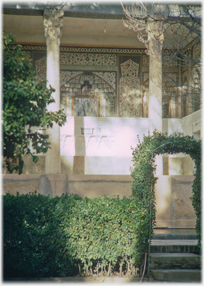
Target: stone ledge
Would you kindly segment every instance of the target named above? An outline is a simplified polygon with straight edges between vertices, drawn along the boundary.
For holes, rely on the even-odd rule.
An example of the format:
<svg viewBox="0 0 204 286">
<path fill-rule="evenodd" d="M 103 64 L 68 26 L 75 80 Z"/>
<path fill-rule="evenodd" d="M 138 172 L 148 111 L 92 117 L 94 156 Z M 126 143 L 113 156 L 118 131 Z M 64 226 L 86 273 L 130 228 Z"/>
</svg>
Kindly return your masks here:
<svg viewBox="0 0 204 286">
<path fill-rule="evenodd" d="M 39 279 L 35 278 L 31 279 L 19 279 L 21 278 L 12 279 L 5 282 L 9 282 L 54 282 L 66 282 L 83 283 L 81 282 L 90 283 L 119 283 L 136 282 L 140 282 L 141 278 L 142 277 L 103 277 L 96 276 L 90 277 L 84 277 L 76 276 L 74 277 L 59 277 L 43 278 Z M 149 278 L 144 277 L 142 281 L 143 282 L 152 282 L 155 280 L 152 278 L 147 279 Z"/>
<path fill-rule="evenodd" d="M 151 273 L 155 280 L 159 281 L 172 282 L 201 282 L 201 270 L 189 270 L 191 269 L 183 270 L 178 269 L 170 270 L 168 269 L 164 270 L 157 269 L 153 270 L 152 269 Z"/>
</svg>

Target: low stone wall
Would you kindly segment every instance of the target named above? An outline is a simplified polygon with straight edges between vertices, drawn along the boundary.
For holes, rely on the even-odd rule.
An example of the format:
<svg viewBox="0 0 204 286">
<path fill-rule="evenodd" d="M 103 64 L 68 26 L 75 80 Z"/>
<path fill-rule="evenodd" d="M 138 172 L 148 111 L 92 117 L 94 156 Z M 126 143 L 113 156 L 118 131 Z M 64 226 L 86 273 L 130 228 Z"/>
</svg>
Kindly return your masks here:
<svg viewBox="0 0 204 286">
<path fill-rule="evenodd" d="M 35 174 L 24 174 L 20 175 L 14 174 L 5 174 L 3 177 L 3 192 L 4 194 L 8 193 L 16 195 L 17 193 L 24 194 L 36 191 L 40 194 L 54 196 L 60 196 L 64 193 L 77 194 L 83 197 L 97 197 L 106 195 L 109 196 L 115 196 L 119 195 L 120 198 L 131 195 L 131 186 L 132 180 L 131 176 L 125 175 L 77 175 L 49 174 L 45 175 Z M 192 195 L 192 184 L 195 176 L 161 176 L 157 182 L 155 195 L 156 197 L 156 227 L 179 228 L 195 228 L 196 216 L 190 198 Z"/>
<path fill-rule="evenodd" d="M 114 175 L 67 175 L 57 174 L 37 175 L 24 174 L 20 175 L 14 174 L 5 174 L 3 177 L 3 193 L 10 193 L 16 195 L 17 191 L 18 193 L 23 194 L 36 191 L 41 194 L 45 195 L 56 196 L 60 196 L 64 193 L 78 194 L 83 197 L 96 197 L 105 195 L 110 196 L 118 195 L 122 198 L 123 196 L 127 196 L 131 195 L 131 185 L 132 181 L 131 176 L 121 175 L 120 176 Z"/>
</svg>

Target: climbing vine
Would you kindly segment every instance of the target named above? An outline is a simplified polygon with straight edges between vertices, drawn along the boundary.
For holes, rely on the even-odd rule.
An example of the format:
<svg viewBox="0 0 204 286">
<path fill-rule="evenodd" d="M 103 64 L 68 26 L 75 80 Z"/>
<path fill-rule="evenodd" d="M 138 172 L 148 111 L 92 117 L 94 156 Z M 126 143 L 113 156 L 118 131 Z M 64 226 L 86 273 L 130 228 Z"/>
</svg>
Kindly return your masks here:
<svg viewBox="0 0 204 286">
<path fill-rule="evenodd" d="M 142 224 L 145 227 L 144 232 L 151 232 L 150 234 L 151 238 L 153 234 L 153 228 L 155 225 L 155 216 L 156 212 L 155 203 L 155 184 L 158 178 L 154 176 L 156 170 L 155 159 L 156 155 L 167 153 L 169 154 L 184 153 L 190 155 L 195 164 L 195 178 L 192 187 L 193 195 L 191 198 L 196 215 L 196 229 L 199 249 L 201 250 L 201 140 L 197 141 L 192 136 L 184 136 L 180 133 L 175 133 L 169 136 L 155 131 L 153 135 L 145 136 L 143 137 L 143 141 L 139 143 L 135 149 L 133 149 L 133 169 L 131 175 L 133 177 L 132 190 L 132 195 L 138 199 L 138 206 L 145 214 L 146 224 Z M 147 238 L 143 247 L 147 249 L 148 243 Z M 150 200 L 152 205 L 152 213 L 150 218 Z M 151 225 L 150 231 L 149 229 L 149 225 Z"/>
</svg>

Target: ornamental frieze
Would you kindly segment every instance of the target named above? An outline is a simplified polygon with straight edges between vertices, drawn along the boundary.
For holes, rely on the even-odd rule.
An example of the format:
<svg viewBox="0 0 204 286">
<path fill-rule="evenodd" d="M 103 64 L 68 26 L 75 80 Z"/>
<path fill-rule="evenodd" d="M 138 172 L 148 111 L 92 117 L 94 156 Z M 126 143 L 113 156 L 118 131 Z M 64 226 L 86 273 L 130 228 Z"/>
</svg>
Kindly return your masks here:
<svg viewBox="0 0 204 286">
<path fill-rule="evenodd" d="M 117 54 L 136 54 L 141 55 L 145 54 L 145 49 L 136 49 L 110 48 L 97 48 L 79 47 L 70 47 L 60 46 L 60 52 L 65 52 L 88 53 L 101 53 L 106 54 L 110 53 Z M 22 45 L 22 50 L 27 51 L 46 51 L 46 45 L 42 46 L 38 45 Z"/>
<path fill-rule="evenodd" d="M 78 53 L 62 53 L 61 51 L 60 56 L 60 64 L 75 65 L 94 66 L 116 66 L 116 55 L 112 54 L 104 54 Z"/>
</svg>

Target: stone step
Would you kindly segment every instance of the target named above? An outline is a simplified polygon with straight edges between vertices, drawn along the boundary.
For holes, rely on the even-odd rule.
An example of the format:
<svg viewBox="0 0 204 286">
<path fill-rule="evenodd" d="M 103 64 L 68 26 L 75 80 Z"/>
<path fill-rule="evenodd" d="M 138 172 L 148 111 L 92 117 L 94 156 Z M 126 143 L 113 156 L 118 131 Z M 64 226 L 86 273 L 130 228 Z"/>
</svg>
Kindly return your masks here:
<svg viewBox="0 0 204 286">
<path fill-rule="evenodd" d="M 150 252 L 153 253 L 158 253 L 156 252 L 162 253 L 166 252 L 175 253 L 181 252 L 182 253 L 197 253 L 199 252 L 198 245 L 197 247 L 198 240 L 196 239 L 168 239 L 170 240 L 164 239 L 153 239 L 151 242 L 151 247 Z"/>
<path fill-rule="evenodd" d="M 153 278 L 157 281 L 174 282 L 201 282 L 201 270 L 189 269 L 155 269 L 150 271 Z"/>
<path fill-rule="evenodd" d="M 150 253 L 150 269 L 196 269 L 200 269 L 201 267 L 201 256 L 196 254 L 190 253 Z"/>
<path fill-rule="evenodd" d="M 180 239 L 184 240 L 187 239 L 187 240 L 191 239 L 195 239 L 197 238 L 197 234 L 195 233 L 170 233 L 166 234 L 155 234 L 153 235 L 153 239 L 163 239 L 167 240 L 172 239 L 172 240 L 176 239 Z"/>
<path fill-rule="evenodd" d="M 173 253 L 195 253 L 195 254 L 199 253 L 199 251 L 198 246 L 194 245 L 152 245 L 151 248 L 150 252 L 153 253 L 166 253 L 164 252 Z"/>
</svg>

